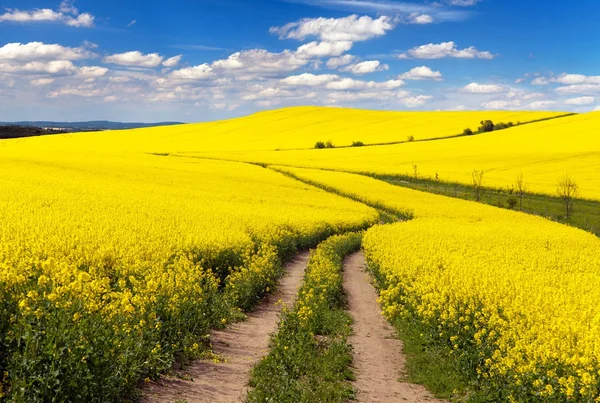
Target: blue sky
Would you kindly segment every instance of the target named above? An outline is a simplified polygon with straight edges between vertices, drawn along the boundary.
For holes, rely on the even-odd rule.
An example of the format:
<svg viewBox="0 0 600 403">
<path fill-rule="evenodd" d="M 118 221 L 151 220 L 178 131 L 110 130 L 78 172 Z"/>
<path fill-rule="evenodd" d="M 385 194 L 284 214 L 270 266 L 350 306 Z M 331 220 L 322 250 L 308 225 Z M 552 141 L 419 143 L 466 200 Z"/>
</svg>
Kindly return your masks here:
<svg viewBox="0 0 600 403">
<path fill-rule="evenodd" d="M 600 108 L 600 36 L 595 25 L 600 18 L 600 5 L 597 0 L 559 1 L 476 0 L 398 1 L 362 0 L 221 0 L 121 1 L 0 0 L 0 121 L 29 120 L 88 120 L 157 121 L 162 120 L 199 121 L 233 117 L 264 109 L 307 104 L 398 110 L 543 109 L 585 112 Z"/>
</svg>

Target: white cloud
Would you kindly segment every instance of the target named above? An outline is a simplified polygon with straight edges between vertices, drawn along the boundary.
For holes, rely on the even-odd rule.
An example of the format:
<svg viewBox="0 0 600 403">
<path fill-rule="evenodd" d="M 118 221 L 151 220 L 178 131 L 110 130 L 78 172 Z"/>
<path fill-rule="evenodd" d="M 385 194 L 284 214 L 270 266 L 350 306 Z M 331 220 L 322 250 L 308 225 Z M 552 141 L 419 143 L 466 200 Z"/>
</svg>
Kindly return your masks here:
<svg viewBox="0 0 600 403">
<path fill-rule="evenodd" d="M 339 79 L 339 75 L 329 74 L 316 75 L 308 73 L 304 73 L 299 75 L 294 76 L 290 76 L 284 79 L 280 80 L 280 84 L 286 86 L 306 86 L 311 87 L 324 85 L 332 81 Z"/>
<path fill-rule="evenodd" d="M 429 80 L 442 81 L 442 75 L 440 71 L 434 71 L 426 66 L 420 66 L 416 67 L 405 73 L 400 75 L 399 78 L 403 79 L 412 80 Z"/>
<path fill-rule="evenodd" d="M 363 75 L 371 73 L 378 71 L 384 71 L 389 69 L 389 66 L 386 64 L 382 64 L 378 61 L 374 60 L 375 61 L 365 61 L 354 64 L 342 68 L 339 70 L 346 72 L 350 72 L 356 75 Z"/>
<path fill-rule="evenodd" d="M 182 55 L 178 55 L 167 59 L 163 62 L 162 63 L 163 66 L 171 68 L 177 66 L 181 60 L 183 56 Z"/>
<path fill-rule="evenodd" d="M 78 75 L 85 78 L 98 78 L 104 76 L 109 70 L 108 68 L 96 66 L 84 66 L 79 69 Z"/>
<path fill-rule="evenodd" d="M 600 93 L 600 84 L 578 84 L 574 85 L 564 86 L 556 88 L 556 92 L 560 94 L 593 94 Z"/>
<path fill-rule="evenodd" d="M 35 61 L 20 65 L 16 65 L 8 63 L 0 63 L 0 72 L 11 73 L 28 73 L 39 74 L 43 73 L 52 74 L 67 74 L 72 72 L 76 69 L 71 61 L 61 60 L 56 61 L 44 62 Z"/>
<path fill-rule="evenodd" d="M 56 44 L 47 44 L 40 42 L 31 42 L 26 44 L 18 43 L 9 43 L 0 48 L 0 60 L 22 61 L 47 60 L 77 60 L 94 57 L 92 53 L 83 48 L 74 48 L 66 47 Z"/>
<path fill-rule="evenodd" d="M 244 75 L 251 79 L 260 76 L 271 76 L 290 72 L 298 69 L 308 64 L 310 60 L 288 50 L 278 53 L 272 53 L 262 49 L 253 49 L 232 54 L 226 59 L 214 61 L 211 66 L 213 69 L 223 71 L 227 73 L 235 73 L 239 70 Z M 238 80 L 242 77 L 238 75 Z"/>
<path fill-rule="evenodd" d="M 583 96 L 585 97 L 580 97 L 567 99 L 564 103 L 568 105 L 587 105 L 594 104 L 596 100 L 595 97 L 589 96 Z"/>
<path fill-rule="evenodd" d="M 331 69 L 335 69 L 339 67 L 347 65 L 353 62 L 356 58 L 355 56 L 346 54 L 342 56 L 329 59 L 326 64 L 327 68 Z"/>
<path fill-rule="evenodd" d="M 356 80 L 351 78 L 342 78 L 342 79 L 330 82 L 325 85 L 325 88 L 331 90 L 341 90 L 345 91 L 350 90 L 378 89 L 389 90 L 396 89 L 405 84 L 402 80 L 391 80 L 383 82 L 367 81 Z"/>
<path fill-rule="evenodd" d="M 549 82 L 546 78 L 542 77 L 538 77 L 533 80 L 532 80 L 531 84 L 534 85 L 548 85 L 549 83 Z"/>
<path fill-rule="evenodd" d="M 578 74 L 567 74 L 565 73 L 555 78 L 553 81 L 558 83 L 567 85 L 586 84 L 600 84 L 600 76 L 589 76 Z"/>
<path fill-rule="evenodd" d="M 5 13 L 0 16 L 0 22 L 34 23 L 35 22 L 51 22 L 62 23 L 69 26 L 78 27 L 92 27 L 94 24 L 95 17 L 88 13 L 83 13 L 79 14 L 78 10 L 74 7 L 72 2 L 68 1 L 63 1 L 60 5 L 58 11 L 50 9 L 36 9 L 27 11 L 15 9 L 7 9 Z"/>
<path fill-rule="evenodd" d="M 510 101 L 504 100 L 493 100 L 495 101 L 490 101 L 482 103 L 481 106 L 487 109 L 495 109 L 493 110 L 502 109 L 511 109 L 519 107 L 521 105 L 521 101 L 519 100 L 514 100 Z"/>
<path fill-rule="evenodd" d="M 200 65 L 189 67 L 174 71 L 169 74 L 169 78 L 177 80 L 189 81 L 206 80 L 214 77 L 214 73 L 213 68 L 205 63 Z"/>
<path fill-rule="evenodd" d="M 433 98 L 432 96 L 424 95 L 420 95 L 416 96 L 403 98 L 401 98 L 400 102 L 407 107 L 412 108 L 419 107 L 425 104 L 425 103 Z"/>
<path fill-rule="evenodd" d="M 274 27 L 270 28 L 270 32 L 278 35 L 282 39 L 292 39 L 303 40 L 308 37 L 314 36 L 319 38 L 324 41 L 363 41 L 386 34 L 386 32 L 392 30 L 396 25 L 390 16 L 382 16 L 376 19 L 367 16 L 349 15 L 351 16 L 340 18 L 309 18 L 287 24 L 281 27 Z"/>
<path fill-rule="evenodd" d="M 107 90 L 105 89 L 100 89 L 88 86 L 89 85 L 81 85 L 83 86 L 71 87 L 67 87 L 48 93 L 47 96 L 49 98 L 56 98 L 66 96 L 74 96 L 88 98 L 106 96 Z"/>
<path fill-rule="evenodd" d="M 523 95 L 523 99 L 528 100 L 536 98 L 540 98 L 545 96 L 545 94 L 543 93 L 538 92 L 534 92 L 532 93 L 528 93 Z"/>
<path fill-rule="evenodd" d="M 163 61 L 163 57 L 156 53 L 148 54 L 144 54 L 139 51 L 130 51 L 125 53 L 109 55 L 104 58 L 105 63 L 115 64 L 123 66 L 140 67 L 156 67 L 160 65 Z"/>
<path fill-rule="evenodd" d="M 594 111 L 600 111 L 600 105 L 596 106 L 593 110 Z"/>
<path fill-rule="evenodd" d="M 492 59 L 497 55 L 494 55 L 488 51 L 479 51 L 473 46 L 463 49 L 458 49 L 456 44 L 452 41 L 436 44 L 432 43 L 416 47 L 400 55 L 399 58 L 404 59 L 409 59 L 413 58 L 420 59 L 438 59 L 448 57 L 470 59 Z"/>
<path fill-rule="evenodd" d="M 505 92 L 506 88 L 502 86 L 494 84 L 487 84 L 471 83 L 463 87 L 462 91 L 465 92 L 477 94 L 489 94 Z"/>
<path fill-rule="evenodd" d="M 430 24 L 434 22 L 434 18 L 431 16 L 427 14 L 420 14 L 415 16 L 411 19 L 413 23 L 418 24 Z"/>
<path fill-rule="evenodd" d="M 541 100 L 543 101 L 538 101 L 530 103 L 527 108 L 534 109 L 543 109 L 547 108 L 556 104 L 556 102 L 555 101 L 547 100 Z"/>
<path fill-rule="evenodd" d="M 103 101 L 106 102 L 116 102 L 118 99 L 118 97 L 114 95 L 110 95 L 112 96 L 107 96 L 103 98 Z"/>
<path fill-rule="evenodd" d="M 42 79 L 37 79 L 31 80 L 31 82 L 30 83 L 35 86 L 45 86 L 54 83 L 55 79 L 49 78 L 40 78 Z"/>
<path fill-rule="evenodd" d="M 335 41 L 337 42 L 322 41 L 320 42 L 314 41 L 303 45 L 298 48 L 296 53 L 302 57 L 323 57 L 338 56 L 344 53 L 352 48 L 353 43 L 350 41 Z"/>
</svg>

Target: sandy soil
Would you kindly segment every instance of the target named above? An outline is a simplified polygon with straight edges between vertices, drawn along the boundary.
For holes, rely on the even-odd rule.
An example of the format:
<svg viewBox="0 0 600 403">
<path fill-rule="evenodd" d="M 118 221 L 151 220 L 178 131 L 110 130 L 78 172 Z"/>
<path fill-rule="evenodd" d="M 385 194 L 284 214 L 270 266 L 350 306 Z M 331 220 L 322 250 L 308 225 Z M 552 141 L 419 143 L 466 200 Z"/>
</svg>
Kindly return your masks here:
<svg viewBox="0 0 600 403">
<path fill-rule="evenodd" d="M 344 287 L 348 296 L 349 312 L 354 317 L 353 334 L 349 340 L 354 349 L 354 369 L 356 377 L 355 385 L 358 391 L 357 402 L 415 402 L 443 402 L 433 397 L 423 386 L 398 381 L 405 371 L 405 360 L 402 353 L 403 345 L 401 341 L 396 338 L 394 328 L 382 317 L 380 307 L 376 301 L 378 296 L 375 289 L 371 284 L 369 275 L 365 270 L 365 259 L 363 253 L 359 252 L 348 257 L 345 262 L 344 269 Z"/>
<path fill-rule="evenodd" d="M 151 383 L 144 392 L 143 402 L 172 402 L 179 401 L 189 403 L 203 402 L 220 403 L 243 402 L 247 394 L 249 375 L 252 368 L 268 351 L 269 337 L 276 329 L 282 305 L 277 303 L 281 300 L 286 306 L 291 306 L 295 299 L 298 289 L 301 284 L 308 259 L 308 252 L 300 254 L 286 266 L 286 275 L 281 279 L 277 292 L 264 300 L 255 311 L 249 314 L 247 320 L 232 325 L 223 330 L 213 332 L 211 339 L 214 351 L 219 357 L 221 362 L 216 363 L 208 360 L 197 360 L 183 372 L 192 379 L 186 380 L 175 378 L 164 378 L 158 383 Z"/>
</svg>

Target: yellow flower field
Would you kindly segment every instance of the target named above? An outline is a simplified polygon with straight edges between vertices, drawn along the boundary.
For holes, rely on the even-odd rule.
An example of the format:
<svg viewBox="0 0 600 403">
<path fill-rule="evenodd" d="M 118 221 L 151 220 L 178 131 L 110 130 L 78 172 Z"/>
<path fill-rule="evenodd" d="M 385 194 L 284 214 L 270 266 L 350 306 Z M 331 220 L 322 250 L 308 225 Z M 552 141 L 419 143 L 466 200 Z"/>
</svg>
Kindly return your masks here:
<svg viewBox="0 0 600 403">
<path fill-rule="evenodd" d="M 555 195 L 558 181 L 568 172 L 580 187 L 580 197 L 600 200 L 600 137 L 596 134 L 600 124 L 600 111 L 584 114 L 538 122 L 495 132 L 451 139 L 383 146 L 334 149 L 269 152 L 253 152 L 218 154 L 211 155 L 229 159 L 314 168 L 326 168 L 344 171 L 413 176 L 416 164 L 419 177 L 433 179 L 438 175 L 439 180 L 472 184 L 472 174 L 474 170 L 484 170 L 484 187 L 506 188 L 514 186 L 518 175 L 522 173 L 531 192 Z"/>
<path fill-rule="evenodd" d="M 92 401 L 98 396 L 111 400 L 135 385 L 139 379 L 167 369 L 175 358 L 197 355 L 199 339 L 229 315 L 229 308 L 249 308 L 278 278 L 281 260 L 301 248 L 313 245 L 330 234 L 361 228 L 377 221 L 378 213 L 371 208 L 305 185 L 270 170 L 244 164 L 139 155 L 119 157 L 62 153 L 57 155 L 2 156 L 0 184 L 0 304 L 0 367 L 12 389 L 11 398 L 16 401 L 40 401 L 50 393 L 60 396 L 81 396 L 82 401 Z"/>
<path fill-rule="evenodd" d="M 22 139 L 6 142 L 4 146 L 26 143 L 28 148 L 39 147 L 54 149 L 68 143 L 71 150 L 104 150 L 112 153 L 124 150 L 150 152 L 190 152 L 195 153 L 216 152 L 299 149 L 312 149 L 317 141 L 332 141 L 335 146 L 348 146 L 357 141 L 369 144 L 407 141 L 410 135 L 416 140 L 462 135 L 464 129 L 470 128 L 475 132 L 483 119 L 491 119 L 495 122 L 526 122 L 564 115 L 559 112 L 470 111 L 466 112 L 414 112 L 374 111 L 339 108 L 311 107 L 296 107 L 258 113 L 245 117 L 222 121 L 132 130 L 60 135 L 61 141 L 48 138 Z"/>
<path fill-rule="evenodd" d="M 374 227 L 365 234 L 363 246 L 371 266 L 384 278 L 381 301 L 385 315 L 391 320 L 400 317 L 414 321 L 427 330 L 430 338 L 449 346 L 465 368 L 477 376 L 478 383 L 488 387 L 497 401 L 529 401 L 535 398 L 551 401 L 594 401 L 600 398 L 600 348 L 598 342 L 600 335 L 600 263 L 598 259 L 600 240 L 591 234 L 537 217 L 461 200 L 410 190 L 358 175 L 315 170 L 279 168 L 305 180 L 321 184 L 371 204 L 381 205 L 413 219 L 407 222 Z"/>
</svg>

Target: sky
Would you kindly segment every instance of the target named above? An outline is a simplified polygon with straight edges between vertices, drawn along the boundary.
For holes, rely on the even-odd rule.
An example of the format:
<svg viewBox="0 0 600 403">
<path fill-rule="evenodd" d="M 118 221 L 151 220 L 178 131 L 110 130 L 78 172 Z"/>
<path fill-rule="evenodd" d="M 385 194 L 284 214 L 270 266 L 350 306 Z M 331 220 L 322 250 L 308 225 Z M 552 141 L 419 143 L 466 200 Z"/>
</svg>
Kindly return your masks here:
<svg viewBox="0 0 600 403">
<path fill-rule="evenodd" d="M 136 0 L 0 0 L 0 121 L 37 120 L 81 121 L 91 120 L 196 122 L 236 117 L 262 110 L 299 105 L 316 105 L 394 110 L 552 110 L 584 112 L 600 109 L 600 37 L 597 28 L 600 12 L 599 0 L 443 0 L 427 1 L 337 0 Z"/>
</svg>

